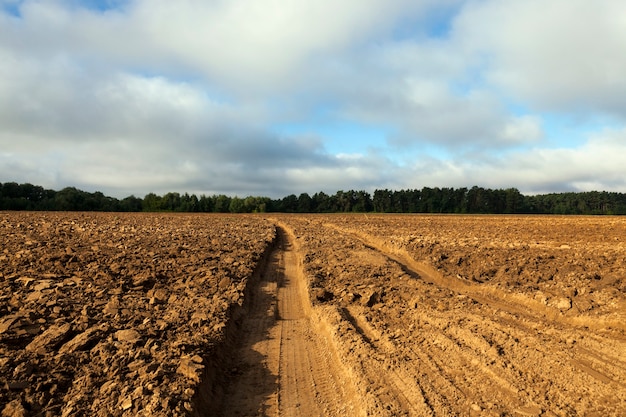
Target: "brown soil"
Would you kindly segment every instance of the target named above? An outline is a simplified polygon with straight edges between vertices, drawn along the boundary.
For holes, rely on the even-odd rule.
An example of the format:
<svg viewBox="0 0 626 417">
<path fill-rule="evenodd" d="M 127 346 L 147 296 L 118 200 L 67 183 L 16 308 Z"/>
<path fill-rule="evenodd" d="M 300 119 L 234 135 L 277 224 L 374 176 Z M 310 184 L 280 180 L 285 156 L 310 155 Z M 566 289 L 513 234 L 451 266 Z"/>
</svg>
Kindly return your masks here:
<svg viewBox="0 0 626 417">
<path fill-rule="evenodd" d="M 284 220 L 300 238 L 305 274 L 309 279 L 312 303 L 336 329 L 336 345 L 342 361 L 356 376 L 367 415 L 425 415 L 518 416 L 624 415 L 626 411 L 626 252 L 626 218 L 447 216 L 354 216 L 330 216 L 288 217 Z"/>
<path fill-rule="evenodd" d="M 0 213 L 0 380 L 0 410 L 3 416 L 34 415 L 354 416 L 441 415 L 496 416 L 625 416 L 626 412 L 626 219 L 613 217 L 337 215 L 223 216 L 146 214 Z"/>
<path fill-rule="evenodd" d="M 241 304 L 248 278 L 253 275 L 275 238 L 275 227 L 259 217 L 138 214 L 54 213 L 0 213 L 0 411 L 2 415 L 69 416 L 87 415 L 98 416 L 125 415 L 132 416 L 187 415 L 192 408 L 196 392 L 205 373 L 211 375 L 216 352 L 224 338 L 226 324 L 233 311 Z"/>
<path fill-rule="evenodd" d="M 342 367 L 332 345 L 326 337 L 324 327 L 313 320 L 309 299 L 292 238 L 281 229 L 279 245 L 270 258 L 270 262 L 252 295 L 248 313 L 242 324 L 237 347 L 230 359 L 230 373 L 224 398 L 217 414 L 228 416 L 282 415 L 287 416 L 332 416 L 363 415 L 356 397 L 353 383 Z"/>
</svg>

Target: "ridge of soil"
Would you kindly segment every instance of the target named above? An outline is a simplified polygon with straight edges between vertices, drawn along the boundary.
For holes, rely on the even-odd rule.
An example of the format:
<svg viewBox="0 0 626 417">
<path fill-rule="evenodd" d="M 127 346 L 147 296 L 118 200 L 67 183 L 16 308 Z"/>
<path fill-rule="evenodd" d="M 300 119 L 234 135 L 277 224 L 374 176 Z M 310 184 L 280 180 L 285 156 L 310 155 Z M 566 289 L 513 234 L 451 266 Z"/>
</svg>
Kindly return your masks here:
<svg viewBox="0 0 626 417">
<path fill-rule="evenodd" d="M 223 336 L 213 348 L 211 354 L 207 356 L 205 363 L 206 367 L 200 378 L 200 383 L 197 387 L 196 393 L 192 401 L 192 415 L 195 417 L 215 415 L 220 415 L 220 410 L 225 398 L 225 389 L 231 376 L 229 375 L 233 370 L 229 367 L 233 361 L 232 352 L 238 349 L 238 345 L 241 341 L 240 333 L 250 311 L 254 309 L 253 305 L 259 303 L 258 298 L 264 295 L 258 294 L 260 282 L 265 274 L 272 257 L 281 239 L 279 230 L 275 230 L 274 238 L 266 249 L 255 268 L 253 273 L 247 280 L 241 303 L 230 304 L 225 316 Z"/>
<path fill-rule="evenodd" d="M 464 280 L 446 273 L 449 267 L 435 268 L 437 257 L 420 258 L 404 247 L 390 244 L 389 233 L 401 238 L 421 229 L 418 223 L 431 218 L 399 216 L 375 217 L 310 216 L 306 218 L 288 217 L 288 223 L 301 238 L 305 272 L 310 280 L 313 309 L 324 311 L 337 329 L 339 352 L 345 366 L 353 369 L 360 386 L 368 387 L 365 395 L 368 415 L 568 416 L 573 415 L 622 415 L 626 410 L 626 337 L 622 324 L 624 295 L 609 286 L 603 295 L 582 288 L 579 295 L 557 291 L 573 284 L 562 277 L 551 288 L 552 298 L 567 298 L 568 306 L 530 298 L 524 286 L 508 286 Z M 573 307 L 574 302 L 584 303 L 589 292 L 594 300 L 606 302 L 588 312 L 577 312 Z M 458 252 L 469 263 L 479 263 L 482 250 L 479 246 L 475 252 L 462 247 Z M 483 219 L 436 218 L 431 221 L 443 225 L 464 221 L 480 223 Z M 437 236 L 442 251 L 453 252 L 455 241 L 445 241 L 445 232 Z M 626 260 L 617 256 L 609 270 L 620 270 Z M 612 232 L 619 240 L 626 232 L 623 226 Z M 534 256 L 532 252 L 510 252 L 508 256 Z M 564 265 L 575 266 L 577 261 L 564 258 Z M 608 273 L 605 266 L 594 271 L 600 275 Z M 584 249 L 591 253 L 596 247 L 594 243 Z M 555 265 L 546 262 L 545 270 L 550 271 Z M 396 227 L 381 227 L 386 223 L 395 223 Z M 545 247 L 537 258 L 546 256 Z M 519 233 L 515 238 L 528 239 Z M 492 235 L 490 243 L 498 238 Z"/>
</svg>

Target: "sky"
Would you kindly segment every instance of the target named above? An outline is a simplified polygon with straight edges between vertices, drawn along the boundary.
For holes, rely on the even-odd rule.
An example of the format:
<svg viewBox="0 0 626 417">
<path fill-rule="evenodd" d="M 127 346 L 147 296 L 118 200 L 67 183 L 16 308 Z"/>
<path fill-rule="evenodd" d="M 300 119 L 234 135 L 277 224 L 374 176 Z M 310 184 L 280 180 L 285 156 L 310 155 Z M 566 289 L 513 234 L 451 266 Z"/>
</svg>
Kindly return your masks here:
<svg viewBox="0 0 626 417">
<path fill-rule="evenodd" d="M 626 2 L 619 0 L 0 0 L 0 182 L 30 183 L 57 190 L 71 186 L 116 197 L 174 192 L 211 195 L 283 197 L 290 194 L 360 190 L 453 187 L 517 188 L 526 195 L 574 191 L 626 191 Z"/>
</svg>

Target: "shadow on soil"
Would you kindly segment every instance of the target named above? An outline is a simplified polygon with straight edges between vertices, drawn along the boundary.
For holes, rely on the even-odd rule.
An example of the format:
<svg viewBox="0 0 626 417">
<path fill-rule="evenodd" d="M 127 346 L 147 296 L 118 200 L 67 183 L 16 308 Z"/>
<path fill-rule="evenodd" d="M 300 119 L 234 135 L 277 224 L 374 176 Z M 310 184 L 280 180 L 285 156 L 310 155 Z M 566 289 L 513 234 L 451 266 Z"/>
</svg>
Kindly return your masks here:
<svg viewBox="0 0 626 417">
<path fill-rule="evenodd" d="M 206 366 L 202 381 L 194 398 L 192 417 L 254 415 L 267 416 L 268 401 L 279 389 L 278 376 L 273 374 L 267 366 L 267 357 L 254 349 L 255 344 L 270 339 L 269 331 L 276 321 L 275 315 L 268 316 L 267 311 L 276 310 L 276 294 L 262 291 L 260 286 L 267 281 L 278 280 L 277 285 L 281 284 L 279 277 L 280 273 L 278 263 L 273 254 L 284 242 L 283 231 L 277 228 L 276 235 L 273 243 L 267 250 L 246 287 L 243 306 L 233 305 L 229 311 L 229 318 L 225 331 L 225 339 L 206 359 Z"/>
</svg>

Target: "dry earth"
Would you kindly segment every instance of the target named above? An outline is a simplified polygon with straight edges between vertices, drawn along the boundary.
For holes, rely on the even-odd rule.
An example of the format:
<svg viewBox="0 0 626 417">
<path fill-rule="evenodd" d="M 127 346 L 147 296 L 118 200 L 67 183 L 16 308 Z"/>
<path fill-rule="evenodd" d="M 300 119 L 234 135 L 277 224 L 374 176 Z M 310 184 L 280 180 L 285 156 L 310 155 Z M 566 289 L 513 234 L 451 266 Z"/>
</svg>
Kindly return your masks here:
<svg viewBox="0 0 626 417">
<path fill-rule="evenodd" d="M 335 343 L 343 364 L 352 371 L 368 415 L 617 416 L 626 414 L 626 218 L 463 216 L 359 216 L 318 216 L 285 218 L 298 239 L 313 304 L 336 329 Z"/>
<path fill-rule="evenodd" d="M 236 349 L 230 363 L 230 378 L 226 379 L 226 392 L 216 413 L 226 416 L 282 415 L 287 416 L 342 416 L 359 414 L 360 407 L 351 376 L 343 368 L 323 326 L 313 318 L 305 280 L 303 276 L 293 238 L 280 228 L 278 246 L 272 255 L 268 266 L 251 298 L 249 311 L 242 324 Z"/>
<path fill-rule="evenodd" d="M 213 371 L 216 353 L 224 338 L 226 324 L 234 309 L 243 303 L 245 286 L 275 239 L 275 226 L 257 217 L 71 213 L 0 213 L 0 410 L 3 416 L 77 416 L 81 415 L 176 416 L 190 414 L 199 382 Z"/>
<path fill-rule="evenodd" d="M 492 416 L 622 416 L 626 410 L 626 218 L 612 217 L 341 215 L 213 216 L 203 215 L 47 213 L 0 213 L 0 378 L 0 410 L 3 416 L 36 415 L 352 416 L 443 415 Z"/>
</svg>

